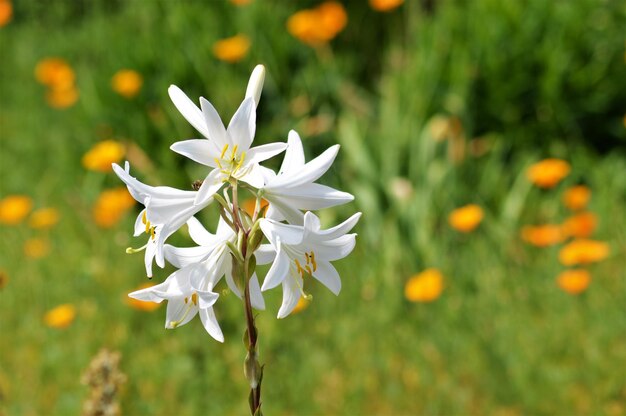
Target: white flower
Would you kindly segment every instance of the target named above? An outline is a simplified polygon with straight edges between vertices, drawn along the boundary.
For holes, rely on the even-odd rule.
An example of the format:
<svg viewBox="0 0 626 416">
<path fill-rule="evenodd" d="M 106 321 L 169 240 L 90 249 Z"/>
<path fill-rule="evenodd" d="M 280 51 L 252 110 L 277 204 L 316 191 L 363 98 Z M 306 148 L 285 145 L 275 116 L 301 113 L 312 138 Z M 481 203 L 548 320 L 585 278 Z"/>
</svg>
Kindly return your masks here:
<svg viewBox="0 0 626 416">
<path fill-rule="evenodd" d="M 129 175 L 129 162 L 125 162 L 125 170 L 116 164 L 112 165 L 115 173 L 126 185 L 132 197 L 142 204 L 147 208 L 137 217 L 135 224 L 135 236 L 141 235 L 144 231 L 150 235 L 148 243 L 145 247 L 146 251 L 145 259 L 147 276 L 152 277 L 152 261 L 156 256 L 156 262 L 160 267 L 164 267 L 163 245 L 166 239 L 181 227 L 190 217 L 211 203 L 213 199 L 206 199 L 201 205 L 194 204 L 197 192 L 180 190 L 164 186 L 154 187 L 146 185 Z"/>
<path fill-rule="evenodd" d="M 264 76 L 264 68 L 260 65 L 255 68 L 250 79 L 245 98 L 231 120 L 227 128 L 225 128 L 217 112 L 210 102 L 200 97 L 200 109 L 177 87 L 173 85 L 168 90 L 171 99 L 183 116 L 208 140 L 202 139 L 188 140 L 175 143 L 171 146 L 172 150 L 212 169 L 204 180 L 196 198 L 196 203 L 200 204 L 214 194 L 231 177 L 249 184 L 258 189 L 264 184 L 262 169 L 258 163 L 270 158 L 287 148 L 287 143 L 273 143 L 251 148 L 255 133 L 256 123 L 256 106 L 260 97 Z"/>
<path fill-rule="evenodd" d="M 129 297 L 140 300 L 161 303 L 164 299 L 168 301 L 165 326 L 169 330 L 188 323 L 198 312 L 207 332 L 216 340 L 223 342 L 224 338 L 212 308 L 219 295 L 212 292 L 214 270 L 209 262 L 201 262 L 188 265 L 174 272 L 161 284 L 130 293 Z"/>
<path fill-rule="evenodd" d="M 275 259 L 266 276 L 262 287 L 264 291 L 273 288 L 282 283 L 283 287 L 283 301 L 277 317 L 282 318 L 286 316 L 293 310 L 301 296 L 305 296 L 303 285 L 304 277 L 310 275 L 319 281 L 336 295 L 341 291 L 341 281 L 337 271 L 330 262 L 346 257 L 354 248 L 356 234 L 345 234 L 354 227 L 362 213 L 357 213 L 341 224 L 327 230 L 321 230 L 319 218 L 308 211 L 304 216 L 304 226 L 282 224 L 273 220 L 262 219 L 260 226 L 275 252 Z M 260 264 L 269 262 L 267 255 L 258 255 L 256 261 Z M 267 252 L 267 248 L 263 247 L 262 252 Z"/>
<path fill-rule="evenodd" d="M 266 180 L 266 184 L 262 189 L 261 195 L 269 202 L 266 218 L 274 219 L 279 221 L 285 219 L 292 224 L 302 225 L 304 214 L 299 210 L 315 210 L 339 205 L 354 200 L 352 195 L 314 182 L 324 174 L 332 164 L 339 149 L 339 145 L 332 146 L 319 156 L 306 164 L 301 140 L 297 132 L 290 130 L 288 138 L 288 147 L 278 175 L 274 175 L 269 169 L 264 171 L 270 176 Z"/>
<path fill-rule="evenodd" d="M 209 233 L 196 218 L 192 217 L 187 221 L 190 237 L 199 246 L 182 248 L 165 244 L 164 248 L 165 258 L 176 267 L 183 268 L 195 263 L 205 261 L 211 264 L 214 271 L 213 276 L 213 285 L 217 284 L 224 275 L 228 286 L 237 297 L 241 298 L 242 294 L 232 275 L 232 258 L 226 242 L 236 244 L 237 237 L 234 232 L 221 217 L 215 234 Z M 261 310 L 266 309 L 256 272 L 250 277 L 250 291 L 251 303 L 254 308 Z"/>
</svg>

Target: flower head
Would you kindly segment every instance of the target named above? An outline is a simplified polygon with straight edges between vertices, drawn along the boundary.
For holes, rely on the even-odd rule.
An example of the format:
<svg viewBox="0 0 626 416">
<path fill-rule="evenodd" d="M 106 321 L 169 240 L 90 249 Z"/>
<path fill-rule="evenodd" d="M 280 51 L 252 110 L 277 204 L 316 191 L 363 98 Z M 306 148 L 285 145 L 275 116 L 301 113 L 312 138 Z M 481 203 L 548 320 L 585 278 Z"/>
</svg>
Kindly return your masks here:
<svg viewBox="0 0 626 416">
<path fill-rule="evenodd" d="M 220 60 L 231 63 L 237 62 L 244 58 L 248 52 L 250 47 L 250 39 L 245 35 L 239 34 L 232 37 L 219 40 L 213 44 L 213 54 Z"/>
<path fill-rule="evenodd" d="M 573 211 L 577 211 L 585 208 L 587 205 L 591 197 L 591 190 L 587 186 L 581 185 L 577 185 L 566 190 L 563 196 L 563 202 L 565 206 L 569 209 Z"/>
<path fill-rule="evenodd" d="M 44 321 L 46 325 L 52 328 L 62 329 L 67 327 L 74 321 L 76 314 L 76 308 L 71 304 L 62 304 L 48 311 L 44 316 Z"/>
<path fill-rule="evenodd" d="M 231 178 L 245 182 L 256 188 L 260 188 L 264 184 L 263 173 L 259 163 L 285 150 L 287 146 L 285 143 L 274 143 L 251 148 L 256 128 L 256 108 L 261 92 L 265 71 L 262 65 L 258 65 L 252 73 L 244 100 L 226 128 L 224 126 L 215 108 L 204 98 L 200 97 L 201 111 L 176 85 L 169 88 L 170 97 L 181 114 L 207 139 L 189 140 L 175 143 L 171 146 L 172 150 L 212 169 L 204 180 L 198 191 L 195 203 L 200 204 L 209 199 Z"/>
<path fill-rule="evenodd" d="M 124 215 L 135 205 L 135 201 L 125 188 L 119 187 L 102 191 L 93 207 L 92 212 L 94 221 L 100 228 L 110 228 L 117 224 Z"/>
<path fill-rule="evenodd" d="M 15 225 L 20 223 L 31 211 L 33 204 L 32 200 L 30 197 L 22 195 L 10 195 L 0 200 L 0 224 Z"/>
<path fill-rule="evenodd" d="M 111 85 L 114 91 L 125 98 L 129 99 L 135 97 L 141 89 L 143 82 L 142 76 L 136 71 L 128 69 L 122 69 L 115 73 L 111 81 Z"/>
<path fill-rule="evenodd" d="M 330 262 L 346 257 L 354 249 L 356 234 L 346 234 L 356 225 L 362 213 L 357 213 L 344 222 L 335 227 L 325 230 L 321 230 L 319 218 L 309 211 L 304 216 L 304 222 L 303 226 L 283 224 L 273 220 L 261 219 L 261 229 L 270 242 L 274 255 L 264 255 L 261 249 L 256 261 L 260 264 L 269 263 L 274 256 L 272 265 L 266 276 L 262 286 L 262 290 L 269 290 L 282 283 L 283 287 L 283 301 L 277 317 L 282 318 L 288 315 L 296 306 L 301 296 L 309 297 L 304 292 L 304 277 L 312 276 L 336 295 L 341 291 L 341 281 L 338 273 Z"/>
<path fill-rule="evenodd" d="M 552 188 L 568 175 L 570 171 L 570 164 L 563 160 L 550 158 L 549 159 L 545 159 L 532 165 L 527 172 L 527 176 L 530 181 L 537 186 L 543 188 Z"/>
<path fill-rule="evenodd" d="M 81 162 L 85 168 L 89 170 L 104 172 L 110 172 L 112 163 L 119 163 L 124 156 L 125 152 L 125 148 L 123 144 L 114 140 L 107 140 L 96 143 L 83 157 Z"/>
<path fill-rule="evenodd" d="M 607 243 L 599 241 L 584 239 L 577 239 L 564 246 L 559 252 L 559 260 L 563 265 L 568 266 L 591 263 L 603 260 L 610 254 L 610 249 Z"/>
<path fill-rule="evenodd" d="M 333 39 L 339 33 L 343 30 L 347 23 L 347 13 L 340 3 L 332 1 L 328 1 L 313 9 L 307 9 L 299 11 L 291 16 L 287 22 L 287 28 L 290 33 L 301 41 L 305 43 L 313 46 L 325 43 Z"/>
<path fill-rule="evenodd" d="M 381 12 L 387 12 L 395 9 L 403 4 L 405 0 L 369 0 L 370 7 L 375 10 Z"/>
<path fill-rule="evenodd" d="M 562 225 L 563 234 L 569 237 L 585 238 L 590 236 L 596 228 L 597 224 L 597 216 L 590 212 L 583 212 L 572 216 L 565 220 L 565 221 Z"/>
<path fill-rule="evenodd" d="M 66 61 L 60 58 L 47 58 L 42 60 L 36 65 L 35 72 L 35 78 L 42 84 L 54 89 L 61 90 L 65 88 L 68 88 L 74 85 L 75 77 L 74 71 Z"/>
<path fill-rule="evenodd" d="M 583 269 L 565 270 L 557 276 L 557 285 L 564 291 L 573 295 L 579 294 L 585 291 L 589 285 L 591 280 L 591 277 L 588 271 Z"/>
<path fill-rule="evenodd" d="M 559 225 L 547 224 L 542 225 L 530 226 L 524 226 L 521 231 L 521 236 L 524 241 L 538 247 L 545 247 L 557 244 L 564 240 L 562 229 Z"/>
<path fill-rule="evenodd" d="M 405 297 L 412 302 L 430 302 L 436 300 L 441 294 L 444 288 L 443 277 L 440 271 L 433 268 L 429 268 L 420 273 L 415 275 L 408 280 L 405 286 Z"/>
<path fill-rule="evenodd" d="M 36 229 L 47 229 L 52 227 L 58 223 L 60 216 L 59 211 L 55 208 L 42 208 L 33 212 L 30 217 L 29 222 L 29 227 Z"/>
<path fill-rule="evenodd" d="M 481 207 L 475 204 L 470 204 L 454 210 L 448 215 L 448 221 L 451 226 L 458 231 L 467 233 L 473 231 L 481 222 L 483 218 L 483 211 Z"/>
<path fill-rule="evenodd" d="M 10 0 L 0 0 L 0 27 L 4 26 L 10 22 L 12 18 L 13 12 L 12 4 Z"/>
</svg>

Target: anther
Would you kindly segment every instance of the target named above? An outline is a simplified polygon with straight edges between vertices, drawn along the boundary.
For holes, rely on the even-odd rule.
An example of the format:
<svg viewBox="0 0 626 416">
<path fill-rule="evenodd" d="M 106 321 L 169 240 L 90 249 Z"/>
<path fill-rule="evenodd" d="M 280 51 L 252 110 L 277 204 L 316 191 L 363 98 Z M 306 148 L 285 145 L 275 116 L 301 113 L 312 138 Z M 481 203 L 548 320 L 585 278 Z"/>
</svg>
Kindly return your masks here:
<svg viewBox="0 0 626 416">
<path fill-rule="evenodd" d="M 223 158 L 229 146 L 229 144 L 225 144 L 222 150 L 220 157 L 220 159 L 224 159 Z"/>
</svg>

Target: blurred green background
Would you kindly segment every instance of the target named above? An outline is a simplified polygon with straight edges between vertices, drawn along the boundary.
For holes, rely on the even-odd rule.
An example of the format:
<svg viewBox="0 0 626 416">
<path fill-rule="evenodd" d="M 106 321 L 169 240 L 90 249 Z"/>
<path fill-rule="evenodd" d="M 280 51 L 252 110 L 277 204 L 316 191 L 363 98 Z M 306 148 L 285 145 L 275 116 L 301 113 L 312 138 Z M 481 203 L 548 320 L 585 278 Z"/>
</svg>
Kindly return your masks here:
<svg viewBox="0 0 626 416">
<path fill-rule="evenodd" d="M 221 297 L 216 308 L 227 341 L 223 345 L 208 337 L 198 319 L 174 331 L 163 330 L 165 307 L 150 312 L 130 307 L 125 295 L 146 281 L 141 255 L 125 255 L 125 247 L 144 244 L 130 236 L 139 205 L 115 211 L 122 202 L 114 199 L 107 224 L 96 218 L 102 192 L 122 185 L 112 173 L 86 169 L 83 157 L 96 143 L 109 139 L 123 144 L 136 176 L 147 183 L 190 189 L 190 182 L 204 176 L 201 167 L 169 150 L 171 142 L 199 136 L 170 103 L 166 88 L 175 83 L 194 99 L 204 95 L 227 121 L 240 103 L 250 71 L 258 63 L 266 65 L 267 79 L 258 112 L 256 143 L 285 141 L 290 128 L 302 134 L 308 161 L 334 143 L 342 145 L 336 164 L 320 181 L 355 194 L 355 203 L 319 213 L 328 225 L 362 210 L 357 248 L 349 258 L 336 262 L 344 286 L 339 298 L 314 283 L 307 287 L 315 299 L 307 308 L 280 321 L 274 318 L 280 304 L 280 290 L 267 292 L 268 310 L 258 315 L 261 361 L 266 363 L 262 404 L 265 414 L 397 415 L 402 414 L 626 414 L 626 57 L 625 52 L 626 3 L 606 0 L 531 1 L 408 1 L 382 12 L 382 1 L 344 2 L 345 26 L 341 12 L 328 18 L 336 27 L 315 43 L 301 34 L 321 29 L 315 13 L 293 16 L 301 10 L 319 10 L 321 2 L 256 0 L 239 5 L 229 1 L 91 0 L 58 1 L 4 0 L 0 2 L 0 194 L 0 371 L 0 415 L 78 414 L 89 393 L 80 377 L 101 347 L 122 352 L 120 370 L 128 376 L 118 397 L 123 414 L 246 414 L 247 387 L 242 373 L 244 320 L 242 304 L 232 294 Z M 562 224 L 571 214 L 562 201 L 567 188 L 580 183 L 592 191 L 587 208 L 598 224 L 587 232 L 564 234 L 540 248 L 520 236 L 525 225 Z M 563 264 L 563 249 L 572 238 L 581 236 L 606 243 L 609 253 L 590 265 Z M 410 302 L 404 290 L 411 277 L 431 267 L 443 274 L 443 292 L 435 289 L 427 301 Z M 528 177 L 529 166 L 545 158 L 563 159 L 571 169 L 549 189 L 538 188 Z M 449 222 L 449 213 L 466 204 L 478 204 L 482 217 L 463 232 Z M 582 268 L 591 274 L 591 282 L 574 289 L 556 278 L 565 270 Z M 70 304 L 73 312 L 55 324 L 46 313 L 61 304 Z M 121 69 L 136 71 L 124 86 L 112 88 L 112 78 Z M 29 211 L 54 207 L 60 221 L 40 213 L 39 223 Z M 40 66 L 50 57 L 64 62 L 49 74 Z M 15 195 L 25 196 L 22 212 L 8 202 Z M 219 46 L 218 41 L 240 34 L 238 42 Z M 158 270 L 154 281 L 162 281 L 173 269 Z M 184 230 L 173 241 L 189 245 Z M 268 165 L 279 167 L 280 155 Z"/>
</svg>

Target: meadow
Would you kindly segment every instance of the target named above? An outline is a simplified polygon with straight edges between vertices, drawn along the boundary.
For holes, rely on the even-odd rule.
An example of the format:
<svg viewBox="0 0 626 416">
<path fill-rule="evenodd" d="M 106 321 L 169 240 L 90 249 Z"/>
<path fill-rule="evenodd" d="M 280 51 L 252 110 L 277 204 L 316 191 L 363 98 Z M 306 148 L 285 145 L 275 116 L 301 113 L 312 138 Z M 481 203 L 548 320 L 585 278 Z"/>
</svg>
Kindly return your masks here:
<svg viewBox="0 0 626 416">
<path fill-rule="evenodd" d="M 356 211 L 362 211 L 355 252 L 335 263 L 344 285 L 338 298 L 313 280 L 305 282 L 313 300 L 285 319 L 276 319 L 281 292 L 267 291 L 267 310 L 258 313 L 260 360 L 264 363 L 263 410 L 266 415 L 475 415 L 626 414 L 626 109 L 625 46 L 626 8 L 618 1 L 404 1 L 337 2 L 108 0 L 74 1 L 0 0 L 0 415 L 63 415 L 80 413 L 92 390 L 81 381 L 93 358 L 103 348 L 121 353 L 119 369 L 125 376 L 116 397 L 123 415 L 246 414 L 248 388 L 242 372 L 244 316 L 242 303 L 222 285 L 217 313 L 226 341 L 222 344 L 210 338 L 197 318 L 176 330 L 164 330 L 165 308 L 130 302 L 126 295 L 143 284 L 161 282 L 174 268 L 156 269 L 154 282 L 147 281 L 141 254 L 127 255 L 124 250 L 144 243 L 131 235 L 140 210 L 109 166 L 129 159 L 135 175 L 146 183 L 187 189 L 207 172 L 169 149 L 173 142 L 199 136 L 170 102 L 167 87 L 175 83 L 192 97 L 206 96 L 227 121 L 240 104 L 251 69 L 262 63 L 268 72 L 257 114 L 256 144 L 285 141 L 290 128 L 300 132 L 308 161 L 335 143 L 342 145 L 336 162 L 320 182 L 354 194 L 354 203 L 318 212 L 324 224 L 338 224 Z M 185 229 L 171 238 L 176 245 L 191 245 Z M 268 163 L 279 168 L 282 155 Z"/>
</svg>

